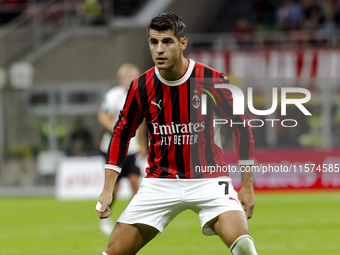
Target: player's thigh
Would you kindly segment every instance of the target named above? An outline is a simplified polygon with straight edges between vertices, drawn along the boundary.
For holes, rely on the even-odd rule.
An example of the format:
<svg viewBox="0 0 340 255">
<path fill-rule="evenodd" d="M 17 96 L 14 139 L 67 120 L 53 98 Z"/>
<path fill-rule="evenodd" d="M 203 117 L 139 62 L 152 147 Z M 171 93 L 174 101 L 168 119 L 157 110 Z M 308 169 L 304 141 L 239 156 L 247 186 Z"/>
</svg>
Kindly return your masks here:
<svg viewBox="0 0 340 255">
<path fill-rule="evenodd" d="M 208 224 L 219 236 L 224 243 L 229 247 L 230 247 L 237 238 L 242 235 L 249 235 L 248 222 L 244 212 L 238 211 L 228 211 L 221 214 L 217 217 L 209 222 Z"/>
<path fill-rule="evenodd" d="M 155 237 L 158 232 L 158 230 L 150 226 L 142 224 L 135 224 L 131 225 L 123 223 L 117 222 L 114 228 L 110 237 L 106 252 L 109 255 L 129 255 L 136 254 L 141 248 Z"/>
</svg>

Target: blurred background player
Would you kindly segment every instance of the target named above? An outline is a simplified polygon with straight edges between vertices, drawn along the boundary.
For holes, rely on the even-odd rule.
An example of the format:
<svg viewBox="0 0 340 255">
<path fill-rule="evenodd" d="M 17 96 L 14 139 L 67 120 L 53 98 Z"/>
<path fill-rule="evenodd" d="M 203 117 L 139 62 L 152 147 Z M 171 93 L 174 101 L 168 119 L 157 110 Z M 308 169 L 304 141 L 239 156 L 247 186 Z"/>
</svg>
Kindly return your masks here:
<svg viewBox="0 0 340 255">
<path fill-rule="evenodd" d="M 101 153 L 106 157 L 107 150 L 112 136 L 114 125 L 118 118 L 120 110 L 123 108 L 125 100 L 131 81 L 140 75 L 139 69 L 133 64 L 126 63 L 119 68 L 117 76 L 120 85 L 111 89 L 105 94 L 104 102 L 102 102 L 101 107 L 98 111 L 98 120 L 101 125 L 105 129 L 100 146 Z M 146 157 L 147 153 L 146 137 L 145 136 L 144 130 L 139 130 L 136 136 L 130 140 L 130 144 L 127 156 L 124 163 L 123 169 L 118 179 L 113 192 L 113 198 L 116 195 L 119 188 L 119 182 L 122 177 L 127 177 L 130 183 L 133 195 L 137 192 L 139 186 L 140 170 L 137 157 L 139 152 L 142 157 Z M 113 221 L 111 218 L 108 218 L 100 220 L 100 228 L 103 233 L 104 234 L 109 236 L 113 228 Z M 112 208 L 113 202 L 112 202 L 110 207 Z M 142 129 L 144 125 L 141 125 Z"/>
</svg>

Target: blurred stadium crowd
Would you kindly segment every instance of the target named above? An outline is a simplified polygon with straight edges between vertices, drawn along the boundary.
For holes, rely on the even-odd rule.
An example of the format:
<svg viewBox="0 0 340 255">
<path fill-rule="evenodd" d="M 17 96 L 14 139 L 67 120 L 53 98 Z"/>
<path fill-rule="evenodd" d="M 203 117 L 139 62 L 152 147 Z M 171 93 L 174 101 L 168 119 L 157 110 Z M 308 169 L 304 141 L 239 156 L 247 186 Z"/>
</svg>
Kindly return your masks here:
<svg viewBox="0 0 340 255">
<path fill-rule="evenodd" d="M 224 2 L 220 8 L 220 12 L 215 15 L 214 20 L 208 22 L 207 26 L 201 29 L 201 33 L 210 32 L 231 32 L 239 47 L 244 48 L 254 47 L 259 45 L 258 41 L 261 41 L 260 47 L 277 47 L 279 39 L 284 40 L 284 47 L 291 45 L 303 47 L 306 46 L 335 46 L 334 40 L 338 40 L 338 33 L 340 26 L 340 0 L 249 0 L 239 1 L 229 0 Z M 148 2 L 147 0 L 67 0 L 58 0 L 51 1 L 41 0 L 32 1 L 24 0 L 0 0 L 0 25 L 5 24 L 19 16 L 24 16 L 29 17 L 33 15 L 37 7 L 53 3 L 53 7 L 48 10 L 51 19 L 58 23 L 61 17 L 66 11 L 71 16 L 77 16 L 83 24 L 104 25 L 113 17 L 130 17 L 137 13 L 140 8 Z M 234 8 L 237 6 L 241 8 Z"/>
<path fill-rule="evenodd" d="M 67 3 L 78 7 L 83 7 L 85 12 L 89 12 L 89 13 L 98 17 L 102 15 L 104 9 L 107 8 L 107 1 L 103 0 L 84 0 L 86 1 L 78 0 L 73 0 L 67 1 L 59 0 L 55 1 L 37 0 L 32 1 L 28 0 L 0 0 L 0 24 L 4 24 L 23 14 L 30 12 L 30 8 L 35 8 L 33 7 L 51 2 L 55 2 L 60 4 L 59 8 L 61 9 L 63 4 Z M 133 14 L 148 0 L 112 0 L 111 5 L 112 15 L 123 16 L 128 16 Z M 56 6 L 55 11 L 58 11 L 58 6 Z"/>
<path fill-rule="evenodd" d="M 303 42 L 309 39 L 309 44 L 312 45 L 321 46 L 326 45 L 326 41 L 334 36 L 340 27 L 340 1 L 336 0 L 258 0 L 254 0 L 253 13 L 255 23 L 253 23 L 245 17 L 238 20 L 233 30 L 241 44 L 244 39 L 243 36 L 248 33 L 250 34 L 255 31 L 271 31 L 275 30 L 282 31 L 289 33 L 292 40 L 297 40 Z"/>
<path fill-rule="evenodd" d="M 234 31 L 243 33 L 256 31 L 269 30 L 280 30 L 285 31 L 301 29 L 302 30 L 311 30 L 320 29 L 326 33 L 331 33 L 338 29 L 340 25 L 340 0 L 255 0 L 247 1 L 239 4 L 246 4 L 252 9 L 235 23 Z M 14 18 L 24 13 L 32 6 L 50 2 L 69 3 L 77 5 L 84 5 L 93 10 L 98 7 L 98 16 L 108 7 L 107 1 L 103 0 L 85 0 L 87 1 L 75 0 L 66 1 L 60 0 L 55 1 L 37 0 L 32 1 L 26 0 L 0 0 L 0 24 L 4 24 L 10 21 Z M 116 16 L 129 16 L 135 14 L 140 7 L 148 1 L 146 0 L 110 0 L 112 14 Z M 220 26 L 227 22 L 219 20 L 213 26 L 216 31 L 222 28 L 226 32 L 226 27 Z M 226 1 L 226 7 L 233 1 Z M 228 19 L 228 15 L 223 18 Z"/>
</svg>

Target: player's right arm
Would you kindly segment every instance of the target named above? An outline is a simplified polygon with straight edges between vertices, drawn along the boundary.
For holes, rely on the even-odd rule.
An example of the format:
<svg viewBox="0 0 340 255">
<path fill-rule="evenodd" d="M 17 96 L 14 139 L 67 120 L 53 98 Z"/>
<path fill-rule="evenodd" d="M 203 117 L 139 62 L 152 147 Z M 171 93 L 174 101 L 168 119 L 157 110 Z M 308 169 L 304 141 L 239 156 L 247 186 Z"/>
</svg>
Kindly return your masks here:
<svg viewBox="0 0 340 255">
<path fill-rule="evenodd" d="M 143 107 L 141 106 L 138 88 L 138 79 L 135 79 L 129 89 L 123 109 L 120 112 L 119 117 L 115 125 L 114 130 L 108 150 L 107 157 L 106 168 L 112 169 L 116 167 L 122 168 L 128 149 L 130 139 L 135 136 L 137 129 L 142 122 L 144 118 L 143 111 Z"/>
<path fill-rule="evenodd" d="M 105 180 L 103 190 L 98 200 L 98 201 L 101 205 L 101 209 L 97 208 L 97 212 L 100 219 L 106 218 L 109 217 L 109 216 L 111 212 L 110 207 L 109 207 L 112 202 L 113 196 L 113 188 L 117 179 L 119 173 L 120 172 L 109 169 L 105 169 Z"/>
<path fill-rule="evenodd" d="M 113 189 L 124 162 L 128 149 L 130 139 L 134 136 L 138 127 L 143 120 L 142 108 L 137 100 L 138 96 L 138 79 L 136 79 L 131 86 L 128 93 L 124 106 L 119 115 L 119 119 L 117 120 L 108 150 L 106 163 L 105 166 L 105 180 L 103 190 L 98 201 L 98 205 L 97 211 L 100 218 L 107 218 L 110 214 L 110 210 L 109 206 L 112 201 L 112 195 Z"/>
</svg>

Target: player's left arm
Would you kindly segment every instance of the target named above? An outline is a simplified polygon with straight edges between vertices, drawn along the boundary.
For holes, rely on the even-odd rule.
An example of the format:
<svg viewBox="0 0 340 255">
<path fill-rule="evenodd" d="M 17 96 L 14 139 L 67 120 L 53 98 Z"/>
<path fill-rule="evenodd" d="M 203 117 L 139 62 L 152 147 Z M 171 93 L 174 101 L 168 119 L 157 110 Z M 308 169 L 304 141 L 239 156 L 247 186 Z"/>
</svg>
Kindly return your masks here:
<svg viewBox="0 0 340 255">
<path fill-rule="evenodd" d="M 246 215 L 248 219 L 252 218 L 253 213 L 255 205 L 255 200 L 253 184 L 253 178 L 252 165 L 242 165 L 243 166 L 240 166 L 241 170 L 242 180 L 242 185 L 240 190 L 238 194 L 238 197 L 240 202 L 244 207 Z"/>
<path fill-rule="evenodd" d="M 245 165 L 253 165 L 254 161 L 254 155 L 253 157 L 254 147 L 254 141 L 252 132 L 248 117 L 246 114 L 234 114 L 233 103 L 234 105 L 234 99 L 232 94 L 230 90 L 226 88 L 222 88 L 220 89 L 216 89 L 216 93 L 218 94 L 220 103 L 215 107 L 215 111 L 217 112 L 219 116 L 227 120 L 230 127 L 234 134 L 234 143 L 236 150 L 237 155 L 239 162 L 238 162 L 240 166 Z M 228 84 L 229 80 L 221 72 L 219 78 L 219 83 L 224 83 Z"/>
<path fill-rule="evenodd" d="M 238 196 L 241 203 L 244 207 L 248 219 L 252 217 L 255 204 L 254 192 L 253 183 L 253 177 L 252 166 L 254 163 L 254 158 L 253 154 L 254 150 L 254 141 L 251 128 L 248 122 L 248 116 L 244 114 L 245 115 L 237 115 L 233 114 L 233 96 L 230 90 L 226 89 L 217 90 L 217 92 L 221 98 L 222 106 L 217 109 L 218 113 L 229 121 L 229 123 L 234 123 L 231 127 L 234 134 L 234 143 L 240 166 L 242 178 L 242 186 L 239 192 Z M 224 83 L 228 84 L 229 80 L 222 74 L 220 74 L 219 79 Z"/>
</svg>

